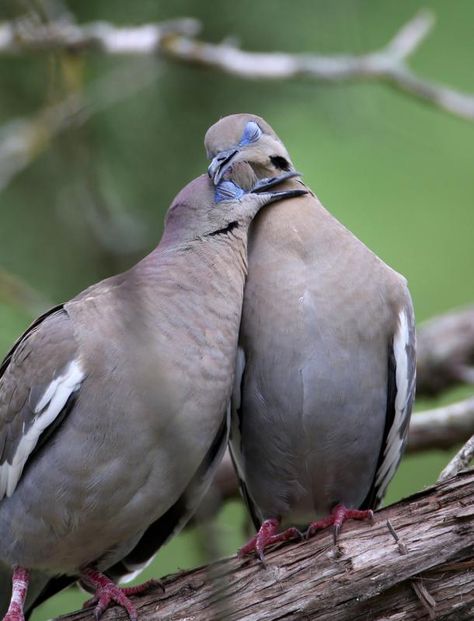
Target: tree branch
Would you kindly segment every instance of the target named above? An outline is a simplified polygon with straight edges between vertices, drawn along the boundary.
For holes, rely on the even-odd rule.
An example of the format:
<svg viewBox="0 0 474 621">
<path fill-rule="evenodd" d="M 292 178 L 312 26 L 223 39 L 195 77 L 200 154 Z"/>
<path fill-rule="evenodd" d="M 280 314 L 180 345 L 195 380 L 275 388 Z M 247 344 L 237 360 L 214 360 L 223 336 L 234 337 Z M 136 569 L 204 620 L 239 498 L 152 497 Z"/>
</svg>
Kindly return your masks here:
<svg viewBox="0 0 474 621">
<path fill-rule="evenodd" d="M 111 55 L 161 55 L 166 58 L 192 65 L 199 65 L 247 79 L 278 80 L 304 78 L 318 81 L 335 82 L 362 80 L 380 80 L 427 103 L 464 119 L 474 120 L 474 95 L 466 94 L 416 75 L 407 64 L 409 58 L 431 31 L 434 21 L 433 13 L 425 10 L 417 14 L 412 20 L 405 24 L 387 45 L 380 50 L 360 55 L 339 55 L 295 54 L 276 52 L 263 53 L 240 50 L 226 42 L 215 44 L 199 40 L 194 37 L 200 29 L 199 21 L 191 18 L 134 27 L 116 27 L 103 21 L 80 26 L 68 23 L 35 24 L 34 28 L 25 27 L 21 22 L 5 22 L 0 25 L 0 54 L 16 54 L 63 49 L 79 52 L 90 51 Z"/>
<path fill-rule="evenodd" d="M 34 160 L 50 146 L 51 141 L 68 128 L 82 125 L 93 115 L 135 94 L 156 80 L 156 70 L 141 72 L 130 80 L 130 71 L 120 68 L 91 83 L 86 92 L 72 92 L 60 102 L 47 107 L 31 118 L 19 118 L 11 120 L 0 128 L 0 192 L 6 188 L 14 178 L 30 165 Z"/>
<path fill-rule="evenodd" d="M 214 619 L 233 621 L 273 621 L 284 619 L 323 621 L 362 621 L 368 619 L 391 621 L 420 621 L 429 618 L 427 611 L 439 621 L 469 621 L 474 616 L 474 471 L 470 470 L 376 513 L 374 525 L 351 523 L 345 524 L 337 550 L 332 546 L 332 533 L 324 532 L 308 541 L 284 546 L 267 555 L 268 568 L 264 569 L 254 558 L 243 563 L 234 557 L 205 567 L 167 577 L 164 581 L 165 594 L 158 589 L 136 600 L 141 621 L 191 619 L 195 621 Z M 92 618 L 91 608 L 61 618 L 65 621 L 87 621 Z M 104 620 L 125 619 L 125 613 L 116 607 L 104 615 Z"/>
<path fill-rule="evenodd" d="M 412 453 L 436 449 L 449 449 L 466 441 L 474 432 L 474 396 L 465 400 L 442 407 L 416 413 L 411 420 L 408 440 L 407 451 Z"/>
<path fill-rule="evenodd" d="M 434 396 L 456 385 L 464 383 L 474 384 L 474 305 L 463 309 L 456 310 L 434 318 L 420 326 L 417 332 L 417 395 Z"/>
<path fill-rule="evenodd" d="M 34 52 L 44 52 L 61 50 L 75 52 L 90 51 L 110 55 L 149 55 L 159 52 L 164 40 L 171 36 L 195 36 L 201 28 L 199 21 L 192 18 L 183 18 L 152 24 L 130 27 L 116 27 L 106 22 L 97 22 L 80 25 L 66 21 L 43 23 L 29 19 L 24 19 L 0 23 L 0 54 L 15 55 Z"/>
<path fill-rule="evenodd" d="M 444 481 L 454 476 L 464 469 L 468 467 L 474 457 L 474 435 L 470 437 L 470 438 L 461 449 L 453 458 L 443 470 L 440 475 L 438 481 Z"/>
</svg>

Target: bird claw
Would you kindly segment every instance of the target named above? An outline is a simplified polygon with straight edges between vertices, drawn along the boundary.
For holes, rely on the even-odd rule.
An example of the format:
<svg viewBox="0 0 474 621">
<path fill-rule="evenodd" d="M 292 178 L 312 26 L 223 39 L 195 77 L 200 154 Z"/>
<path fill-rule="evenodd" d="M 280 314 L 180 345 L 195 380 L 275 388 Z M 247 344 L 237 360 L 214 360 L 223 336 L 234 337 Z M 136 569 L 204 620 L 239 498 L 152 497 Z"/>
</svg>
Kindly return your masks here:
<svg viewBox="0 0 474 621">
<path fill-rule="evenodd" d="M 137 621 L 138 617 L 137 610 L 128 597 L 126 590 L 119 587 L 112 582 L 98 587 L 95 596 L 84 603 L 83 608 L 94 606 L 94 616 L 97 621 L 101 618 L 106 609 L 114 603 L 119 605 L 127 611 L 130 621 Z M 130 587 L 131 590 L 137 587 Z"/>
<path fill-rule="evenodd" d="M 114 603 L 125 609 L 128 614 L 130 621 L 137 621 L 137 611 L 134 605 L 129 598 L 130 596 L 137 595 L 149 590 L 151 588 L 157 586 L 164 591 L 164 586 L 160 581 L 150 580 L 140 585 L 129 587 L 120 587 L 105 575 L 92 568 L 85 568 L 81 574 L 81 581 L 86 585 L 95 589 L 95 595 L 90 599 L 84 603 L 83 608 L 95 606 L 94 615 L 97 621 L 98 621 L 106 609 Z"/>
<path fill-rule="evenodd" d="M 318 531 L 333 525 L 333 531 L 334 545 L 337 545 L 339 535 L 344 522 L 351 519 L 360 520 L 369 520 L 372 525 L 374 522 L 374 514 L 372 510 L 363 510 L 351 509 L 339 504 L 332 510 L 331 515 L 323 519 L 312 522 L 309 526 L 305 534 L 305 538 L 308 539 L 313 536 Z"/>
<path fill-rule="evenodd" d="M 275 519 L 268 519 L 263 522 L 257 534 L 245 545 L 238 551 L 238 557 L 242 558 L 255 552 L 263 566 L 266 567 L 266 562 L 264 553 L 266 548 L 272 545 L 296 539 L 303 539 L 303 534 L 298 529 L 291 527 L 279 533 L 278 534 L 279 521 Z"/>
</svg>

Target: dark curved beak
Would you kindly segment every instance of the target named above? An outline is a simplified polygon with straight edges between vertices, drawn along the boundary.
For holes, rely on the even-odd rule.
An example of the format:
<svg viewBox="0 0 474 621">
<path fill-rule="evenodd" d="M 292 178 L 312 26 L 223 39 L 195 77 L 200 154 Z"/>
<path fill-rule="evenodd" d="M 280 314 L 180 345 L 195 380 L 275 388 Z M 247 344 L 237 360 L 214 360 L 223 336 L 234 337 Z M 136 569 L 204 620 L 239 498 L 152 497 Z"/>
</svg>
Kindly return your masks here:
<svg viewBox="0 0 474 621">
<path fill-rule="evenodd" d="M 224 174 L 231 164 L 232 160 L 239 151 L 235 148 L 227 150 L 221 152 L 213 158 L 208 168 L 208 175 L 212 180 L 215 186 L 220 182 Z"/>
<path fill-rule="evenodd" d="M 293 190 L 278 191 L 269 193 L 268 195 L 270 198 L 268 204 L 282 200 L 293 198 L 301 196 L 308 194 L 308 190 L 298 189 L 291 189 Z"/>
</svg>

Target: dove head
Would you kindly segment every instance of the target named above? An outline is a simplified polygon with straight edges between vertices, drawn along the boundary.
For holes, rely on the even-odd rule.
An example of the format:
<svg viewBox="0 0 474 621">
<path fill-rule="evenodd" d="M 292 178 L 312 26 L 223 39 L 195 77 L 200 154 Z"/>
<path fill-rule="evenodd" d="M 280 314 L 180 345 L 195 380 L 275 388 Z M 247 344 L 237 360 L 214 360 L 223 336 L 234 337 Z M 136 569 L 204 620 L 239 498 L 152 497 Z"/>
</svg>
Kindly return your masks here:
<svg viewBox="0 0 474 621">
<path fill-rule="evenodd" d="M 238 177 L 239 170 L 246 170 L 238 165 L 244 163 L 252 168 L 257 178 L 267 177 L 294 170 L 293 164 L 285 147 L 269 124 L 260 117 L 250 114 L 234 114 L 223 118 L 209 128 L 205 137 L 205 146 L 208 158 L 212 161 L 207 171 L 216 186 L 222 179 L 231 178 L 246 189 L 244 181 Z"/>
</svg>

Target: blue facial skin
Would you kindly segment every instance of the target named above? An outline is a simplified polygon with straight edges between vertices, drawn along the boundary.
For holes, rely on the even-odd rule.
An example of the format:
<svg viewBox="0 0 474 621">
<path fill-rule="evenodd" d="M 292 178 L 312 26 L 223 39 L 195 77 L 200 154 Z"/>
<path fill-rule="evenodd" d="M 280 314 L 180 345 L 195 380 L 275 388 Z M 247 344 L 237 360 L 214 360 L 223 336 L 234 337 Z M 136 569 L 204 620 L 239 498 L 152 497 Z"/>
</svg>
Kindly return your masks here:
<svg viewBox="0 0 474 621">
<path fill-rule="evenodd" d="M 245 194 L 244 190 L 237 185 L 233 181 L 227 180 L 222 181 L 216 186 L 214 195 L 216 204 L 225 201 L 238 200 L 242 198 Z"/>
<path fill-rule="evenodd" d="M 215 193 L 215 202 L 218 203 L 227 200 L 239 200 L 245 193 L 242 189 L 233 182 L 229 180 L 222 181 L 216 186 Z M 241 147 L 257 142 L 262 135 L 262 131 L 257 123 L 253 121 L 249 121 L 246 125 L 238 146 Z"/>
<path fill-rule="evenodd" d="M 238 152 L 240 148 L 247 146 L 256 142 L 259 140 L 263 133 L 258 124 L 254 121 L 249 121 L 246 125 L 238 145 L 229 149 L 221 151 L 212 160 L 208 168 L 208 174 L 214 181 L 214 183 L 219 183 L 234 157 Z"/>
<path fill-rule="evenodd" d="M 240 147 L 248 145 L 257 142 L 262 135 L 262 131 L 257 123 L 253 121 L 249 121 L 246 125 L 240 141 L 238 145 Z"/>
</svg>

